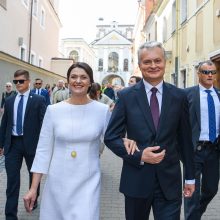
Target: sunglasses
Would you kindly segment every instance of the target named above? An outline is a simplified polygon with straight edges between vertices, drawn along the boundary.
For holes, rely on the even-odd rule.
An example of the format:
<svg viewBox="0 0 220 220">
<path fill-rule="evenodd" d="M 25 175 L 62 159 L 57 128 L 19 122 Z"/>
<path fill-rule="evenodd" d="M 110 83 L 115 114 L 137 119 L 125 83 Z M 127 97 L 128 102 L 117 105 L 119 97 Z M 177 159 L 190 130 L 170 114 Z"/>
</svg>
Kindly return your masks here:
<svg viewBox="0 0 220 220">
<path fill-rule="evenodd" d="M 41 85 L 43 83 L 35 83 L 35 85 Z"/>
<path fill-rule="evenodd" d="M 200 70 L 201 73 L 207 75 L 212 74 L 210 75 L 214 75 L 218 72 L 215 70 Z"/>
<path fill-rule="evenodd" d="M 6 87 L 10 87 L 12 86 L 6 85 Z"/>
<path fill-rule="evenodd" d="M 20 84 L 24 84 L 25 81 L 28 81 L 26 80 L 13 80 L 13 82 L 15 85 L 19 83 Z"/>
</svg>

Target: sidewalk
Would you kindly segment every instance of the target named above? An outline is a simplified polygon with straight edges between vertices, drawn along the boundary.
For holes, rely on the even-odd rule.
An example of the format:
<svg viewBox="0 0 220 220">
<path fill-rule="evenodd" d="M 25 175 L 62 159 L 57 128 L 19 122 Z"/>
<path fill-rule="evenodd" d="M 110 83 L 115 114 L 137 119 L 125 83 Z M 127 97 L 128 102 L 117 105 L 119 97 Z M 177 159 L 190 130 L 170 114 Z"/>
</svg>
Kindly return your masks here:
<svg viewBox="0 0 220 220">
<path fill-rule="evenodd" d="M 124 198 L 122 194 L 118 190 L 122 163 L 121 159 L 117 157 L 111 152 L 106 148 L 101 158 L 102 176 L 101 204 L 101 220 L 125 220 L 124 213 Z M 28 174 L 26 171 L 26 166 L 24 165 L 21 172 L 21 186 L 19 206 L 19 211 L 18 215 L 20 220 L 35 220 L 39 219 L 39 206 L 31 215 L 27 213 L 26 214 L 23 204 L 22 198 L 28 189 Z M 208 210 L 202 220 L 220 220 L 220 213 L 219 209 L 220 207 L 220 191 L 217 196 L 213 200 L 208 208 Z M 0 220 L 4 220 L 5 193 L 6 185 L 6 177 L 5 172 L 0 173 Z M 153 217 L 151 216 L 150 220 L 153 220 Z M 42 185 L 43 185 L 43 180 Z"/>
</svg>

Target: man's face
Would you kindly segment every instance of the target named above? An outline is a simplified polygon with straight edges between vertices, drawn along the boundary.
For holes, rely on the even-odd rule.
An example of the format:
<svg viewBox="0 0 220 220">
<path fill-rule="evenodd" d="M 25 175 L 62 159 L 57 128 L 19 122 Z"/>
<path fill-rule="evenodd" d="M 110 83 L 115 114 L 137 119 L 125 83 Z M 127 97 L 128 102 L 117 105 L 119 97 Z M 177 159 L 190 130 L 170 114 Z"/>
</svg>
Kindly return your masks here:
<svg viewBox="0 0 220 220">
<path fill-rule="evenodd" d="M 35 87 L 36 89 L 40 89 L 42 86 L 42 81 L 40 80 L 36 80 L 35 83 Z"/>
<path fill-rule="evenodd" d="M 128 82 L 129 86 L 132 86 L 136 84 L 136 79 L 132 77 L 129 79 L 129 84 Z"/>
<path fill-rule="evenodd" d="M 11 92 L 12 90 L 12 85 L 8 84 L 6 84 L 6 90 L 7 92 Z"/>
<path fill-rule="evenodd" d="M 29 88 L 30 80 L 26 79 L 24 75 L 19 76 L 15 77 L 14 78 L 13 82 L 15 83 L 17 91 L 22 94 L 26 92 Z"/>
<path fill-rule="evenodd" d="M 165 71 L 165 67 L 166 63 L 163 51 L 160 48 L 156 47 L 155 48 L 147 49 L 143 49 L 140 54 L 140 60 L 139 67 L 142 73 L 144 79 L 150 83 L 156 85 L 162 81 Z"/>
<path fill-rule="evenodd" d="M 58 84 L 58 88 L 60 89 L 64 87 L 64 83 L 61 81 L 59 81 Z"/>
<path fill-rule="evenodd" d="M 199 81 L 201 85 L 208 89 L 213 86 L 213 84 L 216 78 L 216 69 L 215 65 L 213 65 L 203 64 L 200 68 L 200 70 L 198 72 Z"/>
</svg>

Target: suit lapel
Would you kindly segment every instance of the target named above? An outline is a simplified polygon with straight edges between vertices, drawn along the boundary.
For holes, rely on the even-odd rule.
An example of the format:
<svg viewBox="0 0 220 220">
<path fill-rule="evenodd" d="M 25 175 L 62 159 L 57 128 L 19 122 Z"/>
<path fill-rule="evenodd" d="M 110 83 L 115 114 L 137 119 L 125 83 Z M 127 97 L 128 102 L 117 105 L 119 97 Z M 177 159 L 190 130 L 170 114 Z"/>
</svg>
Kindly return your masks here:
<svg viewBox="0 0 220 220">
<path fill-rule="evenodd" d="M 139 106 L 142 112 L 144 117 L 147 122 L 147 124 L 151 130 L 155 133 L 156 132 L 154 126 L 152 117 L 150 108 L 147 97 L 146 92 L 143 81 L 141 81 L 141 82 L 135 85 L 134 87 L 136 94 L 136 98 Z"/>
<path fill-rule="evenodd" d="M 25 119 L 27 116 L 30 109 L 33 97 L 33 93 L 30 92 L 27 102 L 26 108 L 25 111 L 24 122 L 25 120 Z"/>
<path fill-rule="evenodd" d="M 164 81 L 163 86 L 163 92 L 162 97 L 161 110 L 159 122 L 157 131 L 157 135 L 161 133 L 161 129 L 164 129 L 163 122 L 166 122 L 167 121 L 167 117 L 169 110 L 170 106 L 171 108 L 172 93 L 171 93 L 169 88 L 168 87 L 168 86 Z"/>
<path fill-rule="evenodd" d="M 193 92 L 192 97 L 192 101 L 194 105 L 195 113 L 197 118 L 198 124 L 199 122 L 199 126 L 201 129 L 201 124 L 200 109 L 200 93 L 199 86 L 196 86 L 194 91 Z"/>
</svg>

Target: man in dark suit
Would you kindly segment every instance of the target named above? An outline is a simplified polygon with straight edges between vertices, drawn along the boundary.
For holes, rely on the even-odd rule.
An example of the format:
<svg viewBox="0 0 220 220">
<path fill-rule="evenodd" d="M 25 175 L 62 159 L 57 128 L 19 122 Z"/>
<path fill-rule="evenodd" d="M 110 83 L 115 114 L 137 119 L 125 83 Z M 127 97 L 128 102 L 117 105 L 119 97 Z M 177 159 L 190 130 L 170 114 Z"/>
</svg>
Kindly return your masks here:
<svg viewBox="0 0 220 220">
<path fill-rule="evenodd" d="M 36 94 L 41 95 L 45 98 L 46 103 L 46 107 L 47 106 L 51 104 L 50 99 L 50 97 L 48 91 L 46 89 L 42 88 L 43 82 L 43 80 L 39 78 L 35 79 L 34 87 L 35 87 L 31 92 Z"/>
<path fill-rule="evenodd" d="M 8 98 L 5 103 L 5 110 L 2 118 L 0 130 L 0 154 L 4 153 L 5 157 L 5 165 L 7 177 L 7 184 L 6 197 L 7 197 L 5 209 L 6 220 L 17 220 L 17 211 L 19 194 L 20 186 L 20 171 L 22 164 L 23 158 L 25 159 L 31 180 L 32 176 L 30 171 L 35 154 L 36 149 L 39 137 L 41 127 L 46 108 L 44 97 L 36 95 L 30 92 L 29 85 L 30 85 L 29 72 L 25 70 L 19 70 L 14 73 L 14 79 L 13 81 L 19 94 Z"/>
<path fill-rule="evenodd" d="M 123 89 L 119 94 L 119 99 L 116 104 L 105 135 L 105 144 L 117 155 L 123 158 L 123 165 L 120 186 L 120 190 L 125 196 L 125 212 L 127 220 L 148 220 L 151 207 L 153 208 L 154 218 L 157 220 L 180 220 L 180 214 L 182 191 L 182 186 L 180 162 L 180 155 L 185 168 L 185 174 L 184 195 L 189 198 L 194 190 L 194 171 L 192 142 L 190 129 L 188 105 L 187 98 L 184 92 L 170 84 L 164 82 L 163 78 L 165 71 L 165 52 L 161 44 L 157 42 L 146 42 L 138 49 L 138 63 L 143 76 L 143 80 L 131 87 Z M 136 150 L 133 154 L 128 154 L 123 143 L 123 138 L 127 132 L 127 138 L 136 141 L 138 147 L 140 151 Z"/>
<path fill-rule="evenodd" d="M 185 90 L 188 98 L 190 111 L 190 119 L 192 130 L 193 143 L 195 154 L 195 173 L 196 185 L 194 195 L 190 198 L 185 198 L 184 202 L 185 214 L 185 220 L 200 220 L 208 205 L 218 191 L 219 175 L 219 152 L 218 145 L 220 109 L 220 96 L 218 91 L 213 86 L 214 81 L 216 78 L 216 66 L 210 61 L 204 61 L 199 64 L 198 71 L 199 85 L 189 88 Z"/>
</svg>

